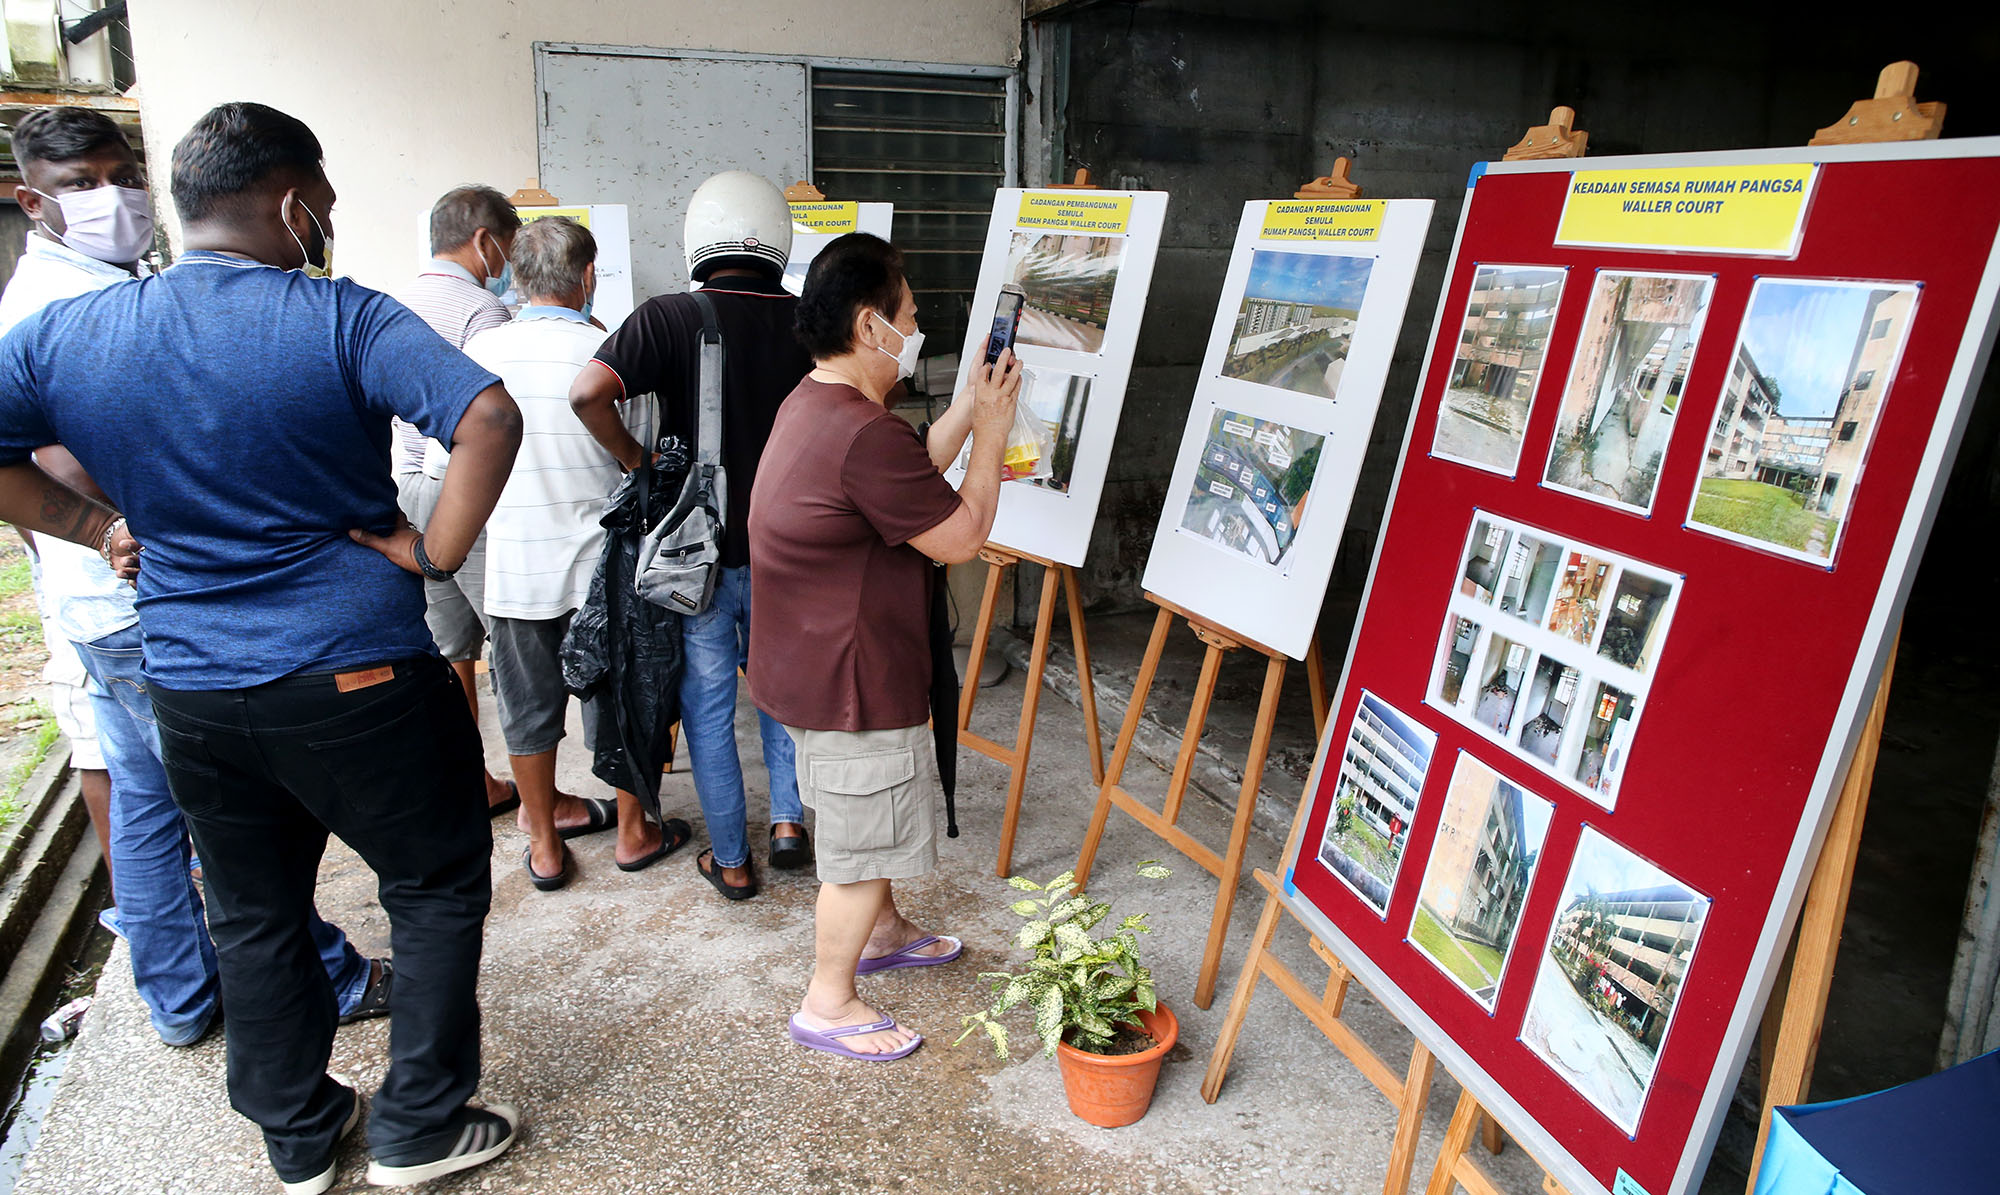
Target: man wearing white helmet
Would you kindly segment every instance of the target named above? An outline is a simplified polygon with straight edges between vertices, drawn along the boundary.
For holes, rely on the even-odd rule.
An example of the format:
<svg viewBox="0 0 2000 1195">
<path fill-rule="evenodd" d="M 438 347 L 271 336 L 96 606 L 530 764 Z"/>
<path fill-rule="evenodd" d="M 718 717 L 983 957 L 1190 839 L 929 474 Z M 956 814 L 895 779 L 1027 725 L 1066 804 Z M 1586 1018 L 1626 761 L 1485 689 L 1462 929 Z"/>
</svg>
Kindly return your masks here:
<svg viewBox="0 0 2000 1195">
<path fill-rule="evenodd" d="M 790 209 L 778 187 L 748 171 L 728 171 L 706 180 L 690 197 L 684 230 L 688 274 L 714 305 L 725 349 L 723 462 L 728 479 L 720 578 L 709 610 L 684 622 L 685 663 L 680 694 L 683 732 L 712 846 L 695 859 L 700 873 L 728 900 L 746 900 L 758 891 L 749 856 L 746 801 L 735 733 L 737 672 L 748 660 L 751 601 L 747 517 L 756 468 L 780 405 L 812 366 L 792 331 L 796 299 L 780 285 L 791 244 Z M 698 419 L 700 306 L 690 293 L 649 298 L 609 337 L 572 386 L 569 402 L 593 435 L 628 471 L 643 462 L 647 449 L 630 436 L 617 404 L 651 391 L 660 403 L 659 427 L 694 446 Z M 780 724 L 759 712 L 760 734 L 771 794 L 771 865 L 789 870 L 809 863 L 811 856 L 794 769 L 792 740 Z"/>
</svg>

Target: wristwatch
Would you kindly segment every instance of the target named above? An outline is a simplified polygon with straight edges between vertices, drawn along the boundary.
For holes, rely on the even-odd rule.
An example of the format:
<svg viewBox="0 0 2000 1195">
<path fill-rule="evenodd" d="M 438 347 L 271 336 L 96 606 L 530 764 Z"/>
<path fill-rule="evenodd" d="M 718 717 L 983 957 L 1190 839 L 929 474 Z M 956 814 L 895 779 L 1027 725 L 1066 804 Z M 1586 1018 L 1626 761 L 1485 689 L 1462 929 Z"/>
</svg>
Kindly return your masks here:
<svg viewBox="0 0 2000 1195">
<path fill-rule="evenodd" d="M 423 535 L 419 534 L 415 539 L 412 546 L 415 561 L 424 576 L 433 581 L 449 581 L 455 574 L 456 570 L 444 570 L 433 564 L 425 551 Z"/>
</svg>

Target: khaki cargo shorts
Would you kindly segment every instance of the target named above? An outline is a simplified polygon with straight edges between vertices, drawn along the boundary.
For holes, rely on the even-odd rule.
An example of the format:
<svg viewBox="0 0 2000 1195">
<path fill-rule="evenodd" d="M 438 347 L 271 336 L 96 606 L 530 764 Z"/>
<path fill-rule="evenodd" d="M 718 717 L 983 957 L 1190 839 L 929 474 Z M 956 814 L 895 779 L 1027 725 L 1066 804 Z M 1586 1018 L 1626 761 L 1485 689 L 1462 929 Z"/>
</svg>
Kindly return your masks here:
<svg viewBox="0 0 2000 1195">
<path fill-rule="evenodd" d="M 937 864 L 936 809 L 943 796 L 932 732 L 927 724 L 905 728 L 861 732 L 804 730 L 786 726 L 795 744 L 799 791 L 804 802 L 815 810 L 817 874 L 821 882 L 841 884 L 877 879 L 908 880 L 931 873 Z"/>
</svg>

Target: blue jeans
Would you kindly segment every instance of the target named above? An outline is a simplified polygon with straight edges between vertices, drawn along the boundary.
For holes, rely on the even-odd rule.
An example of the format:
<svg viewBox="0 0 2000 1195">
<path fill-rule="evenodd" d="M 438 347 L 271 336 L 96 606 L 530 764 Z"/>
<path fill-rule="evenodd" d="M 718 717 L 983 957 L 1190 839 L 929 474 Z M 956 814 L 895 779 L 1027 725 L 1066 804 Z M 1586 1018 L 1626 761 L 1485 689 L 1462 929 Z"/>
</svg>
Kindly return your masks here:
<svg viewBox="0 0 2000 1195">
<path fill-rule="evenodd" d="M 751 603 L 749 568 L 722 568 L 711 607 L 701 615 L 683 620 L 684 666 L 680 691 L 683 736 L 688 749 L 698 797 L 714 851 L 713 865 L 723 867 L 746 866 L 750 854 L 746 836 L 747 803 L 737 745 L 735 720 L 739 669 L 747 664 Z M 769 779 L 770 821 L 804 824 L 804 812 L 796 780 L 793 742 L 781 723 L 758 711 L 763 756 Z"/>
<path fill-rule="evenodd" d="M 93 684 L 90 688 L 102 748 L 111 779 L 110 828 L 111 863 L 120 922 L 130 948 L 135 985 L 146 1004 L 155 1030 L 170 1045 L 189 1044 L 204 1035 L 218 1008 L 218 968 L 200 894 L 188 870 L 191 856 L 187 826 L 169 792 L 153 707 L 141 673 L 142 635 L 136 624 L 89 643 L 74 644 Z M 366 989 L 370 967 L 339 929 L 313 916 L 311 933 L 344 1015 L 358 1005 Z"/>
</svg>

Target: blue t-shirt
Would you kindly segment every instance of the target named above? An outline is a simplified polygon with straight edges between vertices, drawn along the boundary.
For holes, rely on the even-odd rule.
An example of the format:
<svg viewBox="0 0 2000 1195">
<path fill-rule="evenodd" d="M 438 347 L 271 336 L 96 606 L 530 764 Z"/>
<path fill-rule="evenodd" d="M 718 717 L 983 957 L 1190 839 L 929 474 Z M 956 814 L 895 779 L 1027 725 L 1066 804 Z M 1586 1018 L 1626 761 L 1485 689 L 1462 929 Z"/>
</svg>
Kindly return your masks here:
<svg viewBox="0 0 2000 1195">
<path fill-rule="evenodd" d="M 215 253 L 192 252 L 162 274 L 50 305 L 0 339 L 0 464 L 20 463 L 36 447 L 57 442 L 69 449 L 122 513 L 144 548 L 137 593 L 148 678 L 170 689 L 210 690 L 249 687 L 301 670 L 325 670 L 433 653 L 421 580 L 347 537 L 350 527 L 387 532 L 399 515 L 390 467 L 390 415 L 397 415 L 446 444 L 476 394 L 497 382 L 396 300 L 347 280 L 319 280 Z"/>
</svg>

